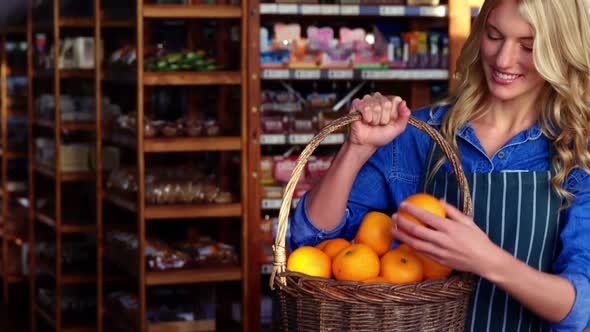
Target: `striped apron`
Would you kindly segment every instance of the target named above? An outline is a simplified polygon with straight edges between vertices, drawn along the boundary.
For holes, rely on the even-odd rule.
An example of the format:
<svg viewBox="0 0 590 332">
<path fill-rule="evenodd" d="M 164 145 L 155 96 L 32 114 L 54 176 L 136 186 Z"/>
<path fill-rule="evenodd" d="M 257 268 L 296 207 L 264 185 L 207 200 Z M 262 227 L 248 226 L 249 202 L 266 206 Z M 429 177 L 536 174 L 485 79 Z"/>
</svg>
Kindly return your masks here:
<svg viewBox="0 0 590 332">
<path fill-rule="evenodd" d="M 559 211 L 561 200 L 551 186 L 550 181 L 553 171 L 512 171 L 505 172 L 466 174 L 473 201 L 474 222 L 484 231 L 494 243 L 534 268 L 544 272 L 550 272 L 553 260 L 557 253 L 560 228 Z M 505 292 L 486 280 L 476 277 L 475 289 L 471 299 L 465 331 L 481 332 L 486 331 L 550 331 L 548 324 L 525 308 Z M 430 193 L 437 197 L 444 197 L 449 203 L 459 207 L 460 194 L 454 173 L 449 174 L 441 168 L 434 177 L 427 181 L 427 176 L 442 153 L 436 144 L 432 144 L 419 188 L 424 192 Z"/>
</svg>

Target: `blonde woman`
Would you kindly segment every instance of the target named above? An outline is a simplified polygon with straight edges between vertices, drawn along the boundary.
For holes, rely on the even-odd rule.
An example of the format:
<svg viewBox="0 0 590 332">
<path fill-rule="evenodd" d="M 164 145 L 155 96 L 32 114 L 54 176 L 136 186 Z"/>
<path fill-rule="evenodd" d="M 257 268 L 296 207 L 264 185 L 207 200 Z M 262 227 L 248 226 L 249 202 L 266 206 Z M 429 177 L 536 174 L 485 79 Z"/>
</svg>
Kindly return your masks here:
<svg viewBox="0 0 590 332">
<path fill-rule="evenodd" d="M 590 153 L 588 149 L 590 134 L 590 20 L 584 0 L 486 0 L 458 62 L 457 78 L 462 81 L 455 95 L 442 104 L 412 114 L 436 127 L 460 154 L 464 170 L 468 178 L 474 204 L 474 216 L 470 217 L 457 210 L 458 190 L 451 167 L 425 133 L 406 125 L 410 112 L 405 102 L 398 97 L 385 97 L 378 93 L 353 102 L 353 108 L 361 112 L 363 120 L 353 124 L 350 136 L 339 152 L 326 176 L 300 202 L 290 221 L 290 246 L 313 245 L 327 238 L 353 237 L 365 213 L 373 209 L 391 213 L 398 226 L 393 232 L 396 238 L 437 261 L 458 270 L 471 272 L 479 276 L 465 326 L 468 331 L 581 331 L 590 326 Z M 399 205 L 404 198 L 416 192 L 429 192 L 444 199 L 449 222 L 413 206 Z M 414 215 L 432 228 L 419 227 L 395 213 L 398 208 Z"/>
</svg>

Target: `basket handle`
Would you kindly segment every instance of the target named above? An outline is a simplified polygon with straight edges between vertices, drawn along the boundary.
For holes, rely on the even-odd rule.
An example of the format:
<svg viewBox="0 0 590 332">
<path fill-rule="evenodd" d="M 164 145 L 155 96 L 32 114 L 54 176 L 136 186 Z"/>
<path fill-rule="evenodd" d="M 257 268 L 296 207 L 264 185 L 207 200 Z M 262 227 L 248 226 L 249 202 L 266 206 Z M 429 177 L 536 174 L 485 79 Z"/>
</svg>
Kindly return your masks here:
<svg viewBox="0 0 590 332">
<path fill-rule="evenodd" d="M 289 213 L 291 208 L 292 198 L 296 185 L 309 158 L 314 151 L 327 136 L 336 130 L 362 118 L 362 115 L 357 111 L 353 111 L 346 115 L 335 120 L 322 129 L 310 142 L 302 152 L 298 158 L 290 179 L 286 187 L 279 213 L 278 227 L 275 242 L 273 246 L 274 256 L 273 270 L 270 280 L 270 287 L 274 290 L 274 283 L 276 275 L 286 271 L 286 251 L 285 242 Z M 462 211 L 468 215 L 472 215 L 472 202 L 468 183 L 461 165 L 461 161 L 452 148 L 439 132 L 426 123 L 410 115 L 408 123 L 413 126 L 425 132 L 438 144 L 449 161 L 457 177 L 458 183 L 462 198 Z M 284 285 L 286 281 L 284 277 L 279 277 L 279 283 Z"/>
</svg>

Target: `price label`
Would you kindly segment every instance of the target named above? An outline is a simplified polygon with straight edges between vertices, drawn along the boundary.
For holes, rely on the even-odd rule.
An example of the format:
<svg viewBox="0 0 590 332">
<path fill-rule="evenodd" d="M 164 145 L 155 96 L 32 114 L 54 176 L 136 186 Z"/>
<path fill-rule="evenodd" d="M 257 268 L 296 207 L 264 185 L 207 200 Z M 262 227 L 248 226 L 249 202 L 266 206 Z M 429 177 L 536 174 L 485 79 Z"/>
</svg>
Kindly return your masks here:
<svg viewBox="0 0 590 332">
<path fill-rule="evenodd" d="M 311 140 L 313 138 L 313 134 L 293 134 L 289 135 L 289 143 L 292 144 L 308 144 Z"/>
<path fill-rule="evenodd" d="M 301 14 L 306 15 L 317 15 L 321 13 L 321 9 L 320 5 L 301 5 Z"/>
<path fill-rule="evenodd" d="M 362 79 L 373 80 L 378 80 L 391 79 L 393 78 L 392 71 L 388 70 L 363 70 L 361 74 Z"/>
<path fill-rule="evenodd" d="M 328 78 L 331 79 L 352 79 L 354 74 L 353 70 L 329 70 L 328 73 Z"/>
<path fill-rule="evenodd" d="M 401 80 L 416 79 L 422 79 L 421 74 L 423 75 L 422 71 L 418 70 L 408 71 L 410 70 L 398 70 L 394 72 L 394 78 L 397 79 Z"/>
<path fill-rule="evenodd" d="M 298 5 L 296 4 L 279 4 L 278 7 L 278 13 L 281 14 L 298 14 Z"/>
<path fill-rule="evenodd" d="M 260 4 L 260 14 L 276 14 L 278 11 L 278 5 L 276 4 L 270 3 L 268 4 Z"/>
<path fill-rule="evenodd" d="M 272 264 L 263 264 L 261 267 L 261 274 L 265 275 L 269 275 L 272 274 L 273 267 L 272 269 Z"/>
<path fill-rule="evenodd" d="M 328 136 L 323 140 L 321 144 L 327 145 L 342 144 L 344 141 L 344 134 L 340 133 L 336 134 L 332 134 Z"/>
<path fill-rule="evenodd" d="M 261 203 L 261 205 L 262 209 L 273 210 L 280 209 L 281 205 L 281 200 L 277 199 L 263 199 Z"/>
<path fill-rule="evenodd" d="M 285 69 L 266 69 L 262 71 L 262 78 L 265 79 L 289 79 L 289 70 Z"/>
<path fill-rule="evenodd" d="M 379 9 L 379 15 L 384 16 L 403 16 L 405 15 L 404 6 L 380 6 Z"/>
<path fill-rule="evenodd" d="M 444 6 L 423 6 L 419 8 L 419 16 L 436 17 L 446 17 L 447 15 L 447 8 Z"/>
<path fill-rule="evenodd" d="M 342 15 L 346 15 L 355 16 L 360 14 L 360 8 L 359 6 L 349 5 L 342 5 L 340 8 L 340 14 Z"/>
<path fill-rule="evenodd" d="M 261 136 L 261 144 L 266 145 L 281 145 L 286 143 L 286 139 L 285 135 L 281 134 L 264 134 L 262 135 Z"/>
<path fill-rule="evenodd" d="M 320 14 L 323 15 L 336 15 L 340 14 L 340 6 L 338 5 L 320 5 Z"/>
<path fill-rule="evenodd" d="M 294 74 L 294 78 L 297 79 L 320 79 L 321 74 L 321 70 L 295 70 Z"/>
</svg>

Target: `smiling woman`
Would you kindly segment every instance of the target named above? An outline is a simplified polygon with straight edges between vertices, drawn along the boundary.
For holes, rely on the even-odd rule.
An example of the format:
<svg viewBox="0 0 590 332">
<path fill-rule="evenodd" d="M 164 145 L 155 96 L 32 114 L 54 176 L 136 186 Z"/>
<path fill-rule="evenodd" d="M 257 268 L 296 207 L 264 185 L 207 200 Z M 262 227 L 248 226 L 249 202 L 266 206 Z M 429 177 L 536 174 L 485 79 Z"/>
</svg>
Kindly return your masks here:
<svg viewBox="0 0 590 332">
<path fill-rule="evenodd" d="M 590 75 L 590 18 L 585 0 L 486 0 L 457 62 L 458 87 L 451 97 L 437 105 L 411 113 L 436 128 L 460 156 L 473 201 L 473 215 L 467 215 L 455 208 L 460 200 L 455 174 L 440 149 L 423 133 L 407 124 L 411 112 L 400 97 L 375 93 L 353 101 L 352 110 L 362 113 L 362 120 L 352 123 L 350 135 L 319 184 L 301 199 L 290 221 L 290 247 L 315 244 L 319 239 L 350 238 L 355 234 L 364 215 L 373 210 L 390 214 L 398 227 L 393 230 L 395 238 L 444 266 L 476 274 L 478 278 L 465 327 L 470 331 L 582 331 L 590 326 L 590 153 Z M 444 200 L 446 219 L 411 205 L 399 203 L 416 192 L 426 192 Z M 417 227 L 403 214 L 410 214 L 428 227 Z"/>
</svg>

